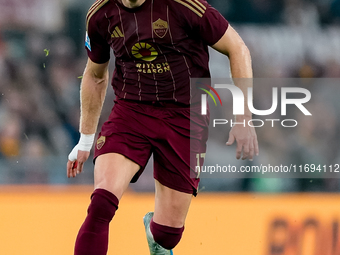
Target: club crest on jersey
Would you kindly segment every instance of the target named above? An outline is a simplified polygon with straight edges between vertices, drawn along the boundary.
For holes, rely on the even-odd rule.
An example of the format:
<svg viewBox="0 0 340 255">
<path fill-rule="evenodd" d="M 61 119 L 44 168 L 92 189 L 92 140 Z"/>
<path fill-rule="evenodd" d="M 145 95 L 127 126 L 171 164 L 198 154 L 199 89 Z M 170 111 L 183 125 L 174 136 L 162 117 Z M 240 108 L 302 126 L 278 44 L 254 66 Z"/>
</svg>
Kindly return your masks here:
<svg viewBox="0 0 340 255">
<path fill-rule="evenodd" d="M 166 34 L 168 30 L 168 23 L 165 21 L 159 18 L 158 20 L 152 23 L 153 30 L 156 35 L 160 38 L 163 38 Z"/>
<path fill-rule="evenodd" d="M 90 39 L 86 30 L 85 41 L 85 43 L 86 49 L 87 47 L 90 52 L 91 50 L 91 48 Z"/>
<path fill-rule="evenodd" d="M 96 145 L 97 149 L 100 150 L 103 146 L 105 144 L 106 138 L 105 136 L 100 136 L 102 137 L 98 138 Z"/>
</svg>

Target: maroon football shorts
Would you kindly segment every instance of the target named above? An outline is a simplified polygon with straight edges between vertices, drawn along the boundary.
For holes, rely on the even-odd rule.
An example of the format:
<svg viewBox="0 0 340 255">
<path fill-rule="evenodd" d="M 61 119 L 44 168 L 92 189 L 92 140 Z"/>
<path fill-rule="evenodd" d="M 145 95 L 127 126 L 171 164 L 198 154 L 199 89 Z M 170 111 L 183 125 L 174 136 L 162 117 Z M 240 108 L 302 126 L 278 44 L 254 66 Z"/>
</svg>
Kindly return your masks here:
<svg viewBox="0 0 340 255">
<path fill-rule="evenodd" d="M 189 107 L 180 106 L 176 104 L 163 102 L 149 103 L 143 103 L 121 99 L 116 101 L 108 120 L 103 125 L 96 142 L 94 158 L 107 153 L 119 153 L 130 159 L 140 165 L 140 169 L 130 182 L 136 182 L 143 171 L 152 153 L 154 160 L 154 178 L 159 181 L 163 185 L 175 190 L 196 195 L 199 183 L 199 179 L 195 171 L 195 164 L 199 158 L 201 166 L 203 163 L 203 159 L 196 156 L 206 152 L 206 143 L 208 136 L 208 127 L 209 119 L 208 115 L 204 116 L 200 114 L 201 109 L 200 104 Z"/>
</svg>

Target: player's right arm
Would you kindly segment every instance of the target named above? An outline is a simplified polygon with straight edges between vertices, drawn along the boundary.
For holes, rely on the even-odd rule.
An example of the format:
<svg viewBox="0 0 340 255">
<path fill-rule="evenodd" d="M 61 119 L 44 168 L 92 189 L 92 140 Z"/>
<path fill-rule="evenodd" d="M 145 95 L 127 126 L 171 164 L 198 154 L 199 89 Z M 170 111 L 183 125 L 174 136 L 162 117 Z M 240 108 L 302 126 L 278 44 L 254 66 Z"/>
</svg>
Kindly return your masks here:
<svg viewBox="0 0 340 255">
<path fill-rule="evenodd" d="M 80 97 L 81 106 L 80 129 L 81 137 L 79 142 L 70 153 L 67 165 L 67 177 L 73 177 L 82 172 L 84 162 L 88 159 L 98 124 L 103 104 L 105 97 L 108 84 L 108 62 L 101 64 L 94 63 L 89 57 L 82 79 Z"/>
</svg>

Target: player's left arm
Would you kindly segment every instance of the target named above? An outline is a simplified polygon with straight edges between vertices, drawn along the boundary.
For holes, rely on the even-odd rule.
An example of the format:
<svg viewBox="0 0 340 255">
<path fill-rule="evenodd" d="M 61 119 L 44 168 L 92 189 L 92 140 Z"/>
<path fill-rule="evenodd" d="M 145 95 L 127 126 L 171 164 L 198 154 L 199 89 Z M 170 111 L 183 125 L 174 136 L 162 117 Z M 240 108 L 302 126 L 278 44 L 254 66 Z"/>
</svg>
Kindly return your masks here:
<svg viewBox="0 0 340 255">
<path fill-rule="evenodd" d="M 254 127 L 250 127 L 248 123 L 252 118 L 252 114 L 248 108 L 247 103 L 248 102 L 247 95 L 247 89 L 252 86 L 252 80 L 253 76 L 251 58 L 249 50 L 242 39 L 236 31 L 229 25 L 229 26 L 225 33 L 218 42 L 212 45 L 214 49 L 229 57 L 231 69 L 231 73 L 236 86 L 242 90 L 245 100 L 244 99 L 245 104 L 244 108 L 245 110 L 244 115 L 235 115 L 235 121 L 239 123 L 245 123 L 245 125 L 241 124 L 237 124 L 233 126 L 229 134 L 227 145 L 232 145 L 236 139 L 237 146 L 236 153 L 236 158 L 248 159 L 252 160 L 254 155 L 259 155 L 259 150 L 256 132 Z"/>
</svg>

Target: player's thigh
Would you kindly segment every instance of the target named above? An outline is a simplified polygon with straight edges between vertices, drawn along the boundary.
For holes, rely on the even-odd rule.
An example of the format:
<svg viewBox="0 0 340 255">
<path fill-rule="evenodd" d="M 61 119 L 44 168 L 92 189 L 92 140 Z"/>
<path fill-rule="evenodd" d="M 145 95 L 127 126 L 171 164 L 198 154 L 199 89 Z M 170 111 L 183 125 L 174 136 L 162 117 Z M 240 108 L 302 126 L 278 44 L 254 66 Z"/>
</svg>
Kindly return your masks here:
<svg viewBox="0 0 340 255">
<path fill-rule="evenodd" d="M 133 176 L 137 173 L 140 168 L 138 164 L 127 158 L 121 154 L 117 153 L 109 153 L 100 155 L 96 159 L 94 173 L 94 183 L 95 189 L 101 188 L 109 191 L 115 195 L 119 200 L 127 188 Z"/>
<path fill-rule="evenodd" d="M 155 197 L 155 207 L 153 219 L 156 223 L 163 225 L 172 227 L 179 228 L 183 226 L 189 209 L 192 197 L 192 194 L 181 192 L 170 188 L 163 185 L 156 180 L 155 181 L 156 190 Z"/>
</svg>

